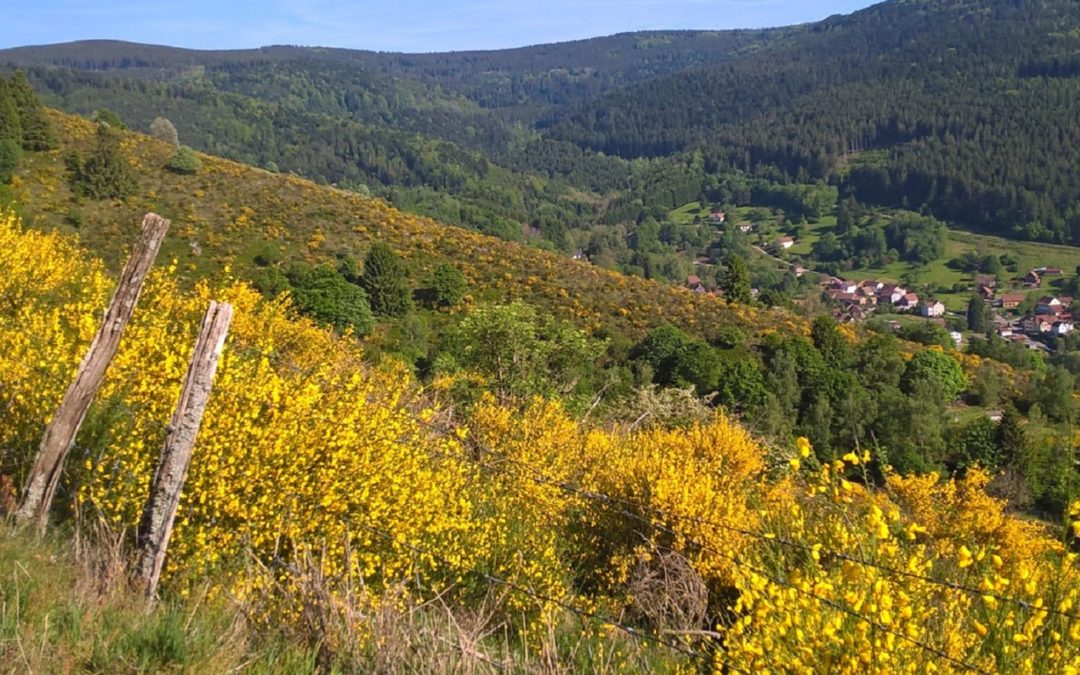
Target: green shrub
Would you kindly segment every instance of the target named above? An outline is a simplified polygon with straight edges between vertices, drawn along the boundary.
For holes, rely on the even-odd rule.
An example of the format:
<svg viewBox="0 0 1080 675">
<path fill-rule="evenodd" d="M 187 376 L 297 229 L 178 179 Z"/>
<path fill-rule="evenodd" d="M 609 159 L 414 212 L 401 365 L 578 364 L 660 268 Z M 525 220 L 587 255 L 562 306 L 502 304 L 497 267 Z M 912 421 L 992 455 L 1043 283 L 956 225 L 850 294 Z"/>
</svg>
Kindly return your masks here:
<svg viewBox="0 0 1080 675">
<path fill-rule="evenodd" d="M 192 149 L 188 146 L 179 146 L 166 166 L 169 170 L 179 174 L 188 175 L 195 175 L 201 168 L 201 161 Z"/>
<path fill-rule="evenodd" d="M 313 267 L 302 265 L 293 266 L 287 274 L 297 308 L 304 313 L 319 321 L 330 324 L 341 330 L 352 328 L 357 335 L 365 335 L 373 329 L 375 323 L 367 297 L 363 289 L 349 282 L 334 268 L 326 264 Z"/>
<path fill-rule="evenodd" d="M 467 291 L 467 283 L 463 273 L 450 263 L 443 263 L 438 266 L 433 274 L 432 289 L 434 302 L 437 306 L 452 307 L 458 304 L 464 297 Z"/>
</svg>

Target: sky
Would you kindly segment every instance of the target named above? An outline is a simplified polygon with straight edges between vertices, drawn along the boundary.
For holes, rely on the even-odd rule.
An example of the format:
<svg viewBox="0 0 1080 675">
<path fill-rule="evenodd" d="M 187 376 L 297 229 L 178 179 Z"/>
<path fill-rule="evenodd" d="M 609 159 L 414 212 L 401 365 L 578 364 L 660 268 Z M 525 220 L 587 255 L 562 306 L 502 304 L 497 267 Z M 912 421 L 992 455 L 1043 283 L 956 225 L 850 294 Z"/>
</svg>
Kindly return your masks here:
<svg viewBox="0 0 1080 675">
<path fill-rule="evenodd" d="M 786 25 L 821 19 L 833 14 L 848 13 L 873 4 L 872 0 L 362 0 L 349 2 L 325 0 L 181 0 L 171 3 L 131 0 L 0 0 L 0 48 L 88 39 L 116 39 L 202 49 L 246 48 L 280 44 L 413 52 L 503 48 L 592 37 L 637 30 L 753 28 Z"/>
</svg>

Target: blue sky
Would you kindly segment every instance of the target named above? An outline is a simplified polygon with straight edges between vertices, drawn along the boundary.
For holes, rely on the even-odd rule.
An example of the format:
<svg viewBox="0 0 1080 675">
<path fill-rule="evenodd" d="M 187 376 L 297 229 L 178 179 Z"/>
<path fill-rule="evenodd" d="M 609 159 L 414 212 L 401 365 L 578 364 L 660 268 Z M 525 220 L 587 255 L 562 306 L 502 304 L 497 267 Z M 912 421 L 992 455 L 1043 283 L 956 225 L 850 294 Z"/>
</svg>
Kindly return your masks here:
<svg viewBox="0 0 1080 675">
<path fill-rule="evenodd" d="M 872 0 L 395 0 L 346 2 L 326 0 L 199 0 L 168 3 L 127 0 L 0 0 L 0 48 L 95 38 L 110 38 L 194 48 L 241 48 L 277 44 L 298 44 L 409 52 L 500 48 L 583 38 L 635 30 L 691 28 L 714 29 L 785 25 L 820 19 L 835 13 L 847 13 L 873 4 Z"/>
</svg>

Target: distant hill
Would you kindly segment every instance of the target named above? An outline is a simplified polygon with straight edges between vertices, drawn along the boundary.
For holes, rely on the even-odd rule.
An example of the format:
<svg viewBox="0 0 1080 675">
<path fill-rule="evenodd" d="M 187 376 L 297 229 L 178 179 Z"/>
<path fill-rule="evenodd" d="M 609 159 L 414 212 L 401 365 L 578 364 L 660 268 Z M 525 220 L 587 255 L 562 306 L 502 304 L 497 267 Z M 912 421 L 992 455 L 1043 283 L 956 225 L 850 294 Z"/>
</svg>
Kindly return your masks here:
<svg viewBox="0 0 1080 675">
<path fill-rule="evenodd" d="M 280 247 L 284 260 L 324 261 L 341 252 L 356 255 L 376 241 L 389 243 L 405 260 L 418 284 L 423 284 L 440 262 L 450 262 L 464 271 L 476 300 L 524 299 L 595 332 L 640 337 L 647 329 L 670 322 L 706 338 L 715 338 L 725 326 L 738 325 L 753 333 L 770 329 L 805 331 L 804 321 L 783 312 L 731 306 L 720 299 L 613 272 L 535 248 L 496 239 L 398 211 L 384 201 L 204 155 L 198 175 L 184 176 L 164 169 L 172 153 L 169 145 L 143 135 L 129 134 L 123 142 L 140 173 L 138 193 L 125 201 L 92 201 L 75 198 L 68 185 L 63 157 L 74 150 L 84 150 L 92 140 L 94 125 L 77 117 L 52 113 L 62 144 L 55 151 L 27 154 L 13 188 L 25 222 L 33 227 L 77 232 L 84 245 L 111 265 L 119 265 L 143 211 L 154 210 L 174 221 L 162 255 L 174 258 L 181 273 L 191 280 L 220 275 L 228 265 L 231 274 L 245 276 L 255 269 L 253 257 L 269 245 Z"/>
<path fill-rule="evenodd" d="M 946 217 L 1000 233 L 1057 241 L 1080 242 L 1080 183 L 1074 170 L 1080 152 L 1080 4 L 1066 1 L 962 0 L 888 1 L 849 16 L 830 18 L 726 64 L 698 67 L 620 89 L 575 109 L 562 110 L 549 121 L 551 136 L 622 157 L 661 155 L 702 147 L 716 167 L 733 166 L 755 174 L 802 182 L 829 179 L 846 186 L 866 202 L 927 207 Z"/>
<path fill-rule="evenodd" d="M 141 130 L 158 114 L 171 117 L 188 143 L 199 149 L 349 187 L 365 186 L 405 208 L 511 239 L 531 228 L 565 252 L 587 243 L 597 225 L 621 223 L 632 229 L 648 216 L 699 198 L 719 198 L 716 178 L 735 171 L 776 182 L 831 182 L 867 203 L 931 211 L 951 221 L 1005 236 L 1069 243 L 1080 243 L 1080 180 L 1073 169 L 1080 155 L 1080 4 L 1066 0 L 891 0 L 859 12 L 806 25 L 761 31 L 674 31 L 637 33 L 517 49 L 433 54 L 404 54 L 281 46 L 249 50 L 204 52 L 106 40 L 0 50 L 0 64 L 27 68 L 50 103 L 83 115 L 107 107 Z"/>
</svg>

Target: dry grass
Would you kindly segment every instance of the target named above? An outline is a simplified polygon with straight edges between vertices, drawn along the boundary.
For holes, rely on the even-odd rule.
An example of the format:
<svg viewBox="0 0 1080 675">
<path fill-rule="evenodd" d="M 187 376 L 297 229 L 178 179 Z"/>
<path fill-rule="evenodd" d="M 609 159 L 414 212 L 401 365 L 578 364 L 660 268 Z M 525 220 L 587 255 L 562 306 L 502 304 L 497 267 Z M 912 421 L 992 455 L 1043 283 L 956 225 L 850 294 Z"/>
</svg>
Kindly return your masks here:
<svg viewBox="0 0 1080 675">
<path fill-rule="evenodd" d="M 629 637 L 567 612 L 556 613 L 547 623 L 524 625 L 524 617 L 506 613 L 506 591 L 492 584 L 484 598 L 460 604 L 454 587 L 435 594 L 403 586 L 373 592 L 354 580 L 325 578 L 312 560 L 275 577 L 292 592 L 302 594 L 304 611 L 298 622 L 254 622 L 277 588 L 245 604 L 209 599 L 205 591 L 184 599 L 167 596 L 153 605 L 129 585 L 130 558 L 125 535 L 99 525 L 41 539 L 0 522 L 0 673 L 156 672 L 231 673 L 441 673 L 467 675 L 498 673 L 605 673 L 664 670 L 667 655 L 661 648 L 639 644 Z M 642 614 L 659 625 L 684 626 L 698 622 L 694 602 L 690 609 L 667 594 L 695 586 L 676 560 L 664 558 L 662 568 L 647 564 L 640 592 L 660 613 L 648 608 Z"/>
</svg>

